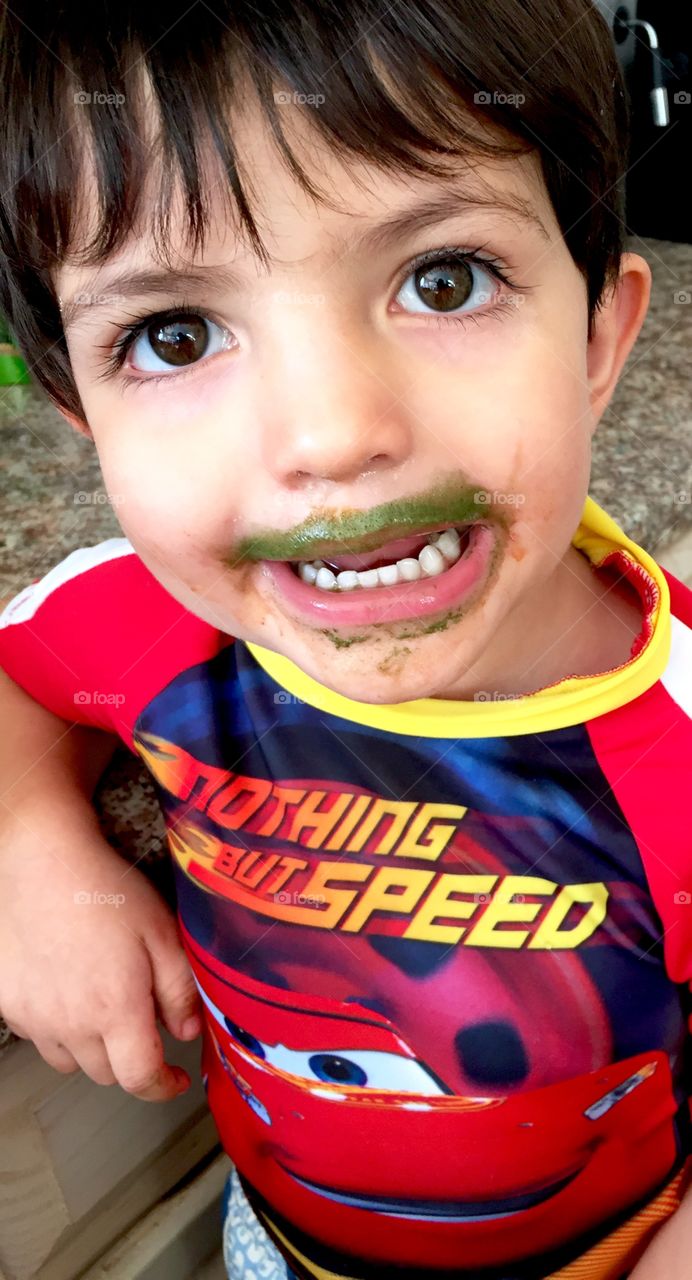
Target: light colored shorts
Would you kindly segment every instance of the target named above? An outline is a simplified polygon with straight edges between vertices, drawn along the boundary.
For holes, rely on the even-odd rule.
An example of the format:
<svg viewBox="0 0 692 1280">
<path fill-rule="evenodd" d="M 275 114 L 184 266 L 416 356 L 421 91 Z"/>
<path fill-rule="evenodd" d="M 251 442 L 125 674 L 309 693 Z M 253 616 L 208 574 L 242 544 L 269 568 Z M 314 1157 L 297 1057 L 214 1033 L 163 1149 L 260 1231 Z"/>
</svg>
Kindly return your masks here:
<svg viewBox="0 0 692 1280">
<path fill-rule="evenodd" d="M 229 1280 L 295 1280 L 294 1275 L 255 1215 L 243 1191 L 236 1173 L 233 1169 L 226 1182 L 222 1206 L 223 1218 L 223 1257 Z"/>
</svg>

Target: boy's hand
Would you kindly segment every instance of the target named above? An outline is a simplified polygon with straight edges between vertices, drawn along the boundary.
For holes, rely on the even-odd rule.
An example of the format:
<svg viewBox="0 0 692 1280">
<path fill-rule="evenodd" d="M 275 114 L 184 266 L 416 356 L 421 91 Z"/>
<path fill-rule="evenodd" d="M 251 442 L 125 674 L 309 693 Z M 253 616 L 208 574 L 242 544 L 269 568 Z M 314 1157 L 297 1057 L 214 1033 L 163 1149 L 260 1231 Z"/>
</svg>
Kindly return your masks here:
<svg viewBox="0 0 692 1280">
<path fill-rule="evenodd" d="M 7 832 L 0 834 L 0 1011 L 15 1034 L 32 1040 L 47 1063 L 65 1074 L 81 1068 L 94 1082 L 104 1085 L 116 1083 L 139 1099 L 165 1102 L 188 1088 L 191 1079 L 183 1069 L 165 1064 L 156 1015 L 177 1039 L 191 1040 L 201 1031 L 200 1000 L 180 939 L 174 914 L 145 877 L 119 857 L 106 841 L 95 836 L 79 848 L 72 844 L 64 857 L 22 838 L 8 846 Z"/>
</svg>

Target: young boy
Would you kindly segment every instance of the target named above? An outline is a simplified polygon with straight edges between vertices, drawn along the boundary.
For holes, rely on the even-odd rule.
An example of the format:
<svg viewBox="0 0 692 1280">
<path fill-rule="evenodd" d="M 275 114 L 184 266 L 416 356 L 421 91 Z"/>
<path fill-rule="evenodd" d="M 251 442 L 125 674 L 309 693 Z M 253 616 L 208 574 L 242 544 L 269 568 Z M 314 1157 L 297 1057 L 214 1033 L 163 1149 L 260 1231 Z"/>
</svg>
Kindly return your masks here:
<svg viewBox="0 0 692 1280">
<path fill-rule="evenodd" d="M 73 427 L 93 439 L 124 536 L 77 550 L 11 601 L 2 618 L 5 777 L 12 784 L 2 827 L 0 1009 L 59 1072 L 77 1069 L 153 1100 L 174 1096 L 176 1069 L 163 1062 L 155 1015 L 183 1039 L 199 992 L 203 1017 L 202 1071 L 212 1113 L 236 1171 L 227 1191 L 225 1253 L 229 1275 L 486 1280 L 683 1280 L 692 1243 L 689 1085 L 692 847 L 686 810 L 691 760 L 692 597 L 587 496 L 591 440 L 645 316 L 651 277 L 641 256 L 624 252 L 620 181 L 626 160 L 624 95 L 607 26 L 588 0 L 411 0 L 405 7 L 357 1 L 145 6 L 104 0 L 92 6 L 8 6 L 0 30 L 0 94 L 7 135 L 0 161 L 0 301 L 36 377 Z M 175 865 L 180 933 L 152 887 L 104 844 L 90 802 L 93 786 L 118 740 L 144 760 L 157 785 Z"/>
</svg>

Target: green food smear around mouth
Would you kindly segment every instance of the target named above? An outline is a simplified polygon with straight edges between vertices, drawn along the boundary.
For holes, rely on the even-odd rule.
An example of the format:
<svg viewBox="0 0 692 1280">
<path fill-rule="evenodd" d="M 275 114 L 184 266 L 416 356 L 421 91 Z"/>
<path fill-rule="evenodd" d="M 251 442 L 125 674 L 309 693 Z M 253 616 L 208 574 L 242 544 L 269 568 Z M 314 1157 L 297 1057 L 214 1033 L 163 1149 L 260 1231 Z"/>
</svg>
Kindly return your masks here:
<svg viewBox="0 0 692 1280">
<path fill-rule="evenodd" d="M 493 502 L 490 492 L 476 486 L 451 484 L 447 482 L 424 497 L 403 498 L 365 510 L 344 511 L 337 517 L 327 509 L 315 512 L 291 530 L 280 532 L 270 529 L 260 530 L 238 542 L 226 558 L 235 566 L 244 561 L 274 560 L 279 561 L 328 558 L 348 550 L 349 542 L 357 543 L 357 550 L 363 553 L 374 550 L 392 540 L 404 536 L 407 528 L 460 525 L 473 521 L 490 519 L 505 526 L 508 522 L 507 508 Z"/>
<path fill-rule="evenodd" d="M 344 637 L 334 630 L 328 629 L 320 629 L 320 633 L 332 642 L 337 649 L 350 647 L 351 645 L 363 642 L 371 638 L 367 635 L 363 636 Z"/>
<path fill-rule="evenodd" d="M 444 615 L 431 623 L 427 623 L 422 619 L 411 629 L 405 630 L 395 629 L 398 625 L 403 626 L 412 624 L 398 624 L 394 623 L 384 624 L 373 624 L 376 628 L 386 625 L 389 629 L 386 635 L 379 635 L 375 632 L 364 635 L 347 637 L 332 629 L 319 629 L 319 633 L 332 642 L 337 649 L 347 648 L 354 644 L 362 643 L 368 640 L 392 638 L 399 640 L 414 639 L 424 635 L 444 631 L 450 625 L 461 617 L 466 610 L 459 608 Z"/>
</svg>

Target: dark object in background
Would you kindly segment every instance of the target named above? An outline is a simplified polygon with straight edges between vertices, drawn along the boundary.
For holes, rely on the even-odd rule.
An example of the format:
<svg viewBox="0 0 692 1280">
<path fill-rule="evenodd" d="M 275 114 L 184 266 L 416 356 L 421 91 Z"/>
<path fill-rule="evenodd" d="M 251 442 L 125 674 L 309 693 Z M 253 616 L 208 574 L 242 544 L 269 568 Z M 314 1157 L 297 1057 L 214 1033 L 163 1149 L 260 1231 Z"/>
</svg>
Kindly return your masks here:
<svg viewBox="0 0 692 1280">
<path fill-rule="evenodd" d="M 686 192 L 686 181 L 692 149 L 692 8 L 687 1 L 671 0 L 594 0 L 609 22 L 625 77 L 631 106 L 631 146 L 626 181 L 627 231 L 643 236 L 688 243 L 692 241 L 692 207 Z M 650 96 L 657 72 L 667 96 L 669 123 L 663 126 L 656 125 Z M 650 49 L 646 28 L 625 25 L 637 21 L 650 23 L 655 30 L 659 47 L 657 52 Z"/>
</svg>

